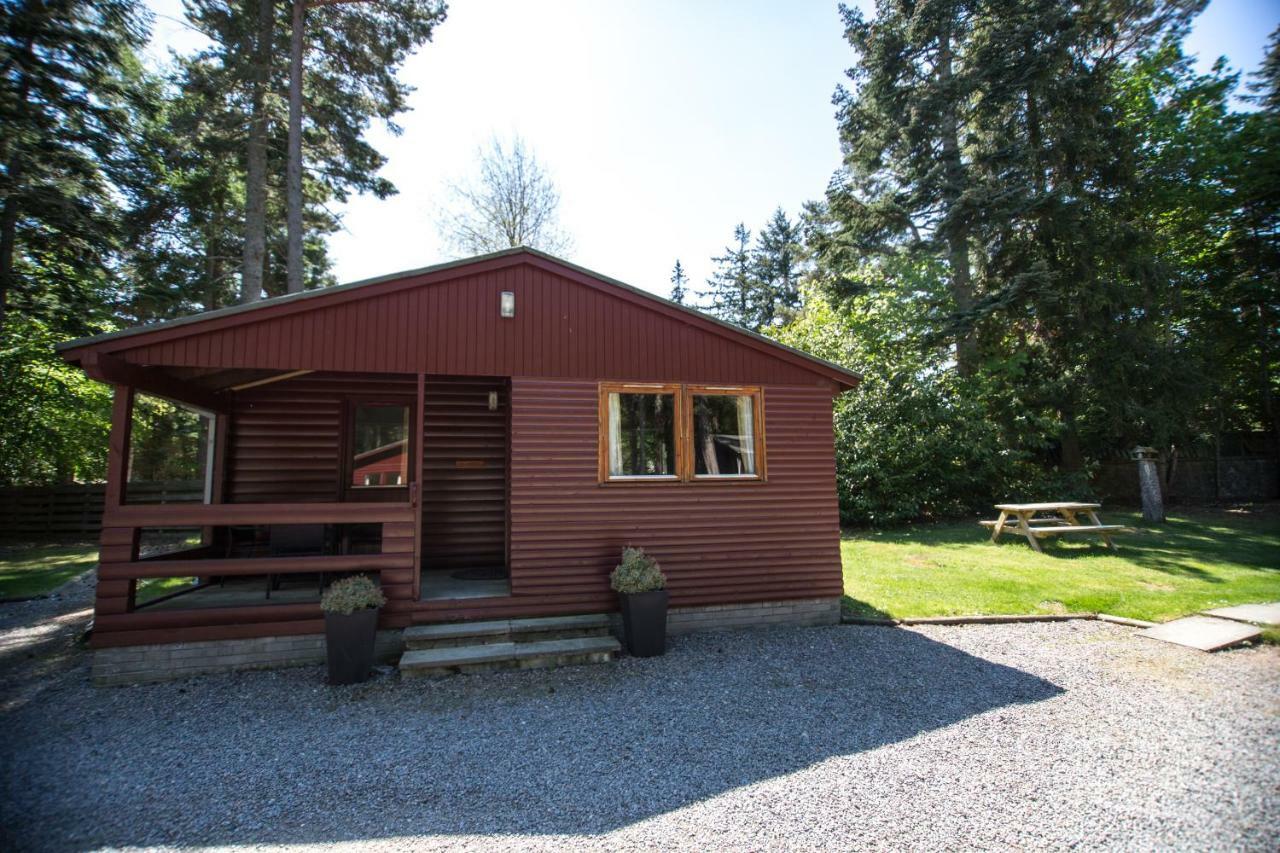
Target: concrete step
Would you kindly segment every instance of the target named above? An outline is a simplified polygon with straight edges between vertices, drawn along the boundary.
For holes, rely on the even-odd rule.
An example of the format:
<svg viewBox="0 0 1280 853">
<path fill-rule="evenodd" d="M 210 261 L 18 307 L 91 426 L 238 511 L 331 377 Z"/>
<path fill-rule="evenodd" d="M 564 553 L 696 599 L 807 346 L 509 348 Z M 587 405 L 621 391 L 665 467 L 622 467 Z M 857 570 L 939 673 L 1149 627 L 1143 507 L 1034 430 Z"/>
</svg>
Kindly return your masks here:
<svg viewBox="0 0 1280 853">
<path fill-rule="evenodd" d="M 544 617 L 527 619 L 419 625 L 408 628 L 403 633 L 405 649 L 416 650 L 542 640 L 609 636 L 611 623 L 605 613 L 569 616 Z"/>
<path fill-rule="evenodd" d="M 521 642 L 496 642 L 462 646 L 406 650 L 402 656 L 398 667 L 404 678 L 439 677 L 460 673 L 484 672 L 499 669 L 523 669 L 609 662 L 620 649 L 618 641 L 611 636 L 591 636 Z"/>
</svg>

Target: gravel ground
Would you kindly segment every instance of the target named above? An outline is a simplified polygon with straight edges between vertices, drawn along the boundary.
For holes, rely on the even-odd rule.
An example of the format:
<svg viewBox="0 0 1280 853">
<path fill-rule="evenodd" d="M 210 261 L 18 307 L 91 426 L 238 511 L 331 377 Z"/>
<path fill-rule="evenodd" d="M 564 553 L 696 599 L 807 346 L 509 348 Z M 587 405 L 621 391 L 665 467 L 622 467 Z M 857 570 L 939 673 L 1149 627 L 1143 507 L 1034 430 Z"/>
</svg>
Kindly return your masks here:
<svg viewBox="0 0 1280 853">
<path fill-rule="evenodd" d="M 1273 849 L 1280 831 L 1280 647 L 1256 647 L 1209 655 L 1136 637 L 1132 629 L 1095 622 L 904 629 L 853 626 L 675 637 L 667 657 L 597 666 L 401 683 L 391 672 L 355 688 L 326 688 L 319 668 L 219 676 L 151 686 L 99 689 L 89 687 L 86 655 L 61 641 L 41 655 L 0 660 L 10 684 L 23 672 L 39 684 L 0 696 L 0 846 L 7 850 L 319 844 L 397 849 L 795 849 L 1116 848 Z"/>
</svg>

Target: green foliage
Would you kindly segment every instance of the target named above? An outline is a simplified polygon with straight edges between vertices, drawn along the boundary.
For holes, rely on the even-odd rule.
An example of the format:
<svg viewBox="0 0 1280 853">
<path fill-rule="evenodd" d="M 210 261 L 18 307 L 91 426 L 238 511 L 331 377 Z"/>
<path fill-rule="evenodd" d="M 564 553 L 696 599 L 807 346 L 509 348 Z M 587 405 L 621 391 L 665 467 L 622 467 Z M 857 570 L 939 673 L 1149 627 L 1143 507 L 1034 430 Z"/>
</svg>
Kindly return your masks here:
<svg viewBox="0 0 1280 853">
<path fill-rule="evenodd" d="M 41 320 L 16 314 L 11 316 L 0 334 L 0 485 L 35 485 L 56 483 L 101 481 L 105 475 L 105 459 L 110 420 L 111 390 L 87 378 L 80 370 L 65 363 L 52 349 L 63 337 Z"/>
<path fill-rule="evenodd" d="M 19 0 L 0 4 L 0 207 L 0 330 L 9 307 L 75 333 L 86 331 L 86 321 L 101 315 L 108 293 L 112 256 L 120 238 L 118 204 L 112 193 L 112 177 L 119 154 L 128 144 L 130 90 L 126 70 L 147 35 L 140 5 L 132 0 L 64 1 Z"/>
<path fill-rule="evenodd" d="M 349 615 L 357 611 L 382 607 L 386 602 L 385 596 L 378 585 L 365 575 L 357 575 L 336 580 L 323 592 L 320 604 L 322 610 L 327 613 Z"/>
<path fill-rule="evenodd" d="M 666 578 L 656 560 L 648 555 L 640 548 L 627 547 L 623 550 L 621 563 L 615 567 L 610 576 L 611 587 L 616 591 L 623 594 L 635 594 L 664 589 L 666 585 Z"/>
<path fill-rule="evenodd" d="M 1045 495 L 1083 496 L 1087 493 L 1080 476 L 1059 471 L 1045 450 L 1052 444 L 1055 426 L 1050 416 L 1023 409 L 1006 423 L 993 415 L 998 384 L 982 377 L 963 377 L 940 366 L 939 351 L 927 343 L 928 321 L 933 315 L 927 289 L 939 287 L 934 265 L 907 267 L 897 264 L 888 269 L 872 264 L 862 270 L 866 291 L 846 300 L 828 300 L 811 288 L 799 317 L 773 333 L 783 342 L 860 371 L 864 378 L 858 388 L 837 399 L 835 410 L 838 496 L 843 523 L 880 525 L 920 518 L 945 517 L 975 511 L 999 501 L 1024 500 Z M 898 289 L 886 286 L 887 275 L 899 284 Z"/>
</svg>

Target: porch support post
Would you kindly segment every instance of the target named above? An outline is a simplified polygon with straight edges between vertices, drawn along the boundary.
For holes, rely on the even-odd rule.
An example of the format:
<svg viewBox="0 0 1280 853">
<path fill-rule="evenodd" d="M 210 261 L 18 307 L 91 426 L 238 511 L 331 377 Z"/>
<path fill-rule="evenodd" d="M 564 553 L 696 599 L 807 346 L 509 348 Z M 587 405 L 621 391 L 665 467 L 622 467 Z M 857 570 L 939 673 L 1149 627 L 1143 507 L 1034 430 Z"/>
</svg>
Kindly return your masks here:
<svg viewBox="0 0 1280 853">
<path fill-rule="evenodd" d="M 422 511 L 422 499 L 423 443 L 425 420 L 425 374 L 418 373 L 417 378 L 415 415 L 411 420 L 413 432 L 410 443 L 410 501 L 414 511 L 413 525 L 414 535 L 413 598 L 416 602 L 421 595 Z"/>
<path fill-rule="evenodd" d="M 221 504 L 224 500 L 224 491 L 227 465 L 226 454 L 231 417 L 224 413 L 217 413 L 214 420 L 213 431 L 213 448 L 211 460 L 209 504 Z M 205 525 L 202 529 L 202 545 L 206 547 L 213 545 L 214 527 Z"/>
<path fill-rule="evenodd" d="M 138 528 L 117 525 L 116 517 L 126 498 L 126 489 L 134 391 L 130 385 L 115 385 L 107 457 L 107 479 L 104 498 L 104 512 L 100 536 L 99 575 L 95 598 L 95 613 L 99 615 L 112 615 L 130 611 L 133 607 L 136 583 L 132 580 L 118 581 L 105 581 L 101 580 L 102 569 L 113 564 L 133 562 L 137 559 L 139 534 Z"/>
<path fill-rule="evenodd" d="M 114 385 L 112 416 L 109 438 L 107 464 L 107 480 L 105 494 L 105 508 L 109 516 L 123 504 L 128 470 L 128 453 L 129 449 L 134 391 L 133 386 L 121 385 Z"/>
</svg>

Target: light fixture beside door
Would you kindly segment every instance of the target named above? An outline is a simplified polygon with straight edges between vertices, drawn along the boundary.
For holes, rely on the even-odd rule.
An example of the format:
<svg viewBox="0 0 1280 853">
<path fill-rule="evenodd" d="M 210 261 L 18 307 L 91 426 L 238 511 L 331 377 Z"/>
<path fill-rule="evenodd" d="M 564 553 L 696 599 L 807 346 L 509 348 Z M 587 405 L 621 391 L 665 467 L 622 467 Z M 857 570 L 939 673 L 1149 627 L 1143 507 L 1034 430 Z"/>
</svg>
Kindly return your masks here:
<svg viewBox="0 0 1280 853">
<path fill-rule="evenodd" d="M 514 318 L 515 314 L 515 292 L 507 291 L 500 292 L 500 316 L 503 318 Z"/>
</svg>

